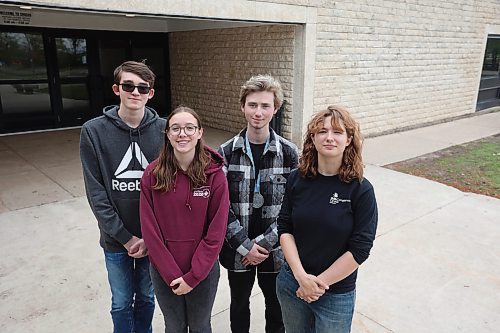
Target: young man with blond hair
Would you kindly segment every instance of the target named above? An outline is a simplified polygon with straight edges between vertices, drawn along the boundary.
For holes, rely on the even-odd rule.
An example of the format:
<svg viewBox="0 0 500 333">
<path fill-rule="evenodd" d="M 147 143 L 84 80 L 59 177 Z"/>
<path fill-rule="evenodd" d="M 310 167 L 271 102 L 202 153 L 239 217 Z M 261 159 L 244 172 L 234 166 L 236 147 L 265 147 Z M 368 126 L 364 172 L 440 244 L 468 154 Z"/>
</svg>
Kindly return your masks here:
<svg viewBox="0 0 500 333">
<path fill-rule="evenodd" d="M 270 75 L 259 75 L 251 77 L 240 89 L 240 108 L 248 124 L 239 134 L 220 146 L 219 151 L 225 161 L 225 168 L 230 194 L 230 209 L 226 237 L 220 257 L 221 263 L 228 271 L 228 276 L 231 293 L 230 318 L 232 333 L 248 333 L 250 328 L 250 295 L 256 276 L 265 298 L 266 333 L 284 332 L 281 310 L 276 295 L 276 278 L 284 259 L 278 240 L 276 220 L 279 212 L 287 178 L 292 169 L 296 168 L 298 161 L 298 151 L 296 145 L 280 136 L 270 127 L 270 122 L 283 102 L 283 93 L 280 83 Z"/>
</svg>

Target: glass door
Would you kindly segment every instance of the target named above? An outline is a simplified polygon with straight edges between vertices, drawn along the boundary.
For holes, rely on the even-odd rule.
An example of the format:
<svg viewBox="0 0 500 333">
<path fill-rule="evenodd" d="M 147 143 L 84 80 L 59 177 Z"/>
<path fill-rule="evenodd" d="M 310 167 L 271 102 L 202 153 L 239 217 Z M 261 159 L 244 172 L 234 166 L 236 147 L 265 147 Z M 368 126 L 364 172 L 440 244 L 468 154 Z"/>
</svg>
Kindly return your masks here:
<svg viewBox="0 0 500 333">
<path fill-rule="evenodd" d="M 87 42 L 85 38 L 57 37 L 52 41 L 54 41 L 57 63 L 57 72 L 55 76 L 55 86 L 60 99 L 58 117 L 60 127 L 80 125 L 86 120 L 90 118 L 91 113 L 89 95 L 89 75 L 87 49 Z"/>
<path fill-rule="evenodd" d="M 0 31 L 0 47 L 1 51 L 0 63 L 0 133 L 14 131 L 40 129 L 53 126 L 55 120 L 51 105 L 50 89 L 47 70 L 45 49 L 47 45 L 47 41 L 40 32 L 18 32 Z"/>
<path fill-rule="evenodd" d="M 119 103 L 119 99 L 112 91 L 114 69 L 125 60 L 145 60 L 156 74 L 155 97 L 147 104 L 156 109 L 162 117 L 169 113 L 170 99 L 168 53 L 168 34 L 98 31 L 84 31 L 0 26 L 0 133 L 7 133 L 82 125 L 87 120 L 102 114 L 102 107 Z"/>
</svg>

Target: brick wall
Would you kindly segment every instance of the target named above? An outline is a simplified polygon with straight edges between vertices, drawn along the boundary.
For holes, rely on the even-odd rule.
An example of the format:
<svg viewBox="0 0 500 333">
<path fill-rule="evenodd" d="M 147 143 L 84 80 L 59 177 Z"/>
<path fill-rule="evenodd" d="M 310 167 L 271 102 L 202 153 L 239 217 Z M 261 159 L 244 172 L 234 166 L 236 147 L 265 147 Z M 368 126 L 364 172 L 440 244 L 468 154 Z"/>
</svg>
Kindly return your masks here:
<svg viewBox="0 0 500 333">
<path fill-rule="evenodd" d="M 500 2 L 493 0 L 484 1 L 378 0 L 336 1 L 310 0 L 270 0 L 261 2 L 310 6 L 318 10 L 313 22 L 315 29 L 314 52 L 307 55 L 314 58 L 314 79 L 302 84 L 313 85 L 313 103 L 304 105 L 304 110 L 294 110 L 294 118 L 303 115 L 303 124 L 309 120 L 310 110 L 318 111 L 330 104 L 339 103 L 346 105 L 360 122 L 366 136 L 448 119 L 474 112 L 487 34 L 492 31 L 500 32 Z M 268 72 L 277 76 L 285 83 L 286 99 L 292 101 L 293 84 L 298 79 L 293 77 L 294 27 L 276 26 L 199 31 L 172 34 L 171 49 L 173 104 L 185 103 L 198 109 L 211 126 L 235 131 L 245 125 L 237 104 L 238 87 L 253 73 Z M 285 115 L 285 136 L 291 137 L 290 114 Z"/>
<path fill-rule="evenodd" d="M 374 134 L 446 119 L 474 112 L 482 65 L 485 43 L 488 32 L 500 33 L 500 0 L 494 0 L 270 0 L 214 0 L 204 5 L 194 5 L 190 2 L 151 0 L 134 9 L 128 2 L 113 0 L 105 2 L 92 0 L 79 3 L 82 7 L 108 11 L 207 18 L 206 19 L 277 22 L 293 22 L 305 25 L 305 29 L 294 30 L 293 26 L 279 25 L 170 33 L 173 104 L 183 103 L 194 107 L 211 126 L 234 131 L 244 126 L 237 101 L 238 88 L 251 74 L 267 72 L 279 77 L 284 82 L 287 100 L 292 101 L 292 91 L 302 91 L 302 95 L 296 94 L 293 126 L 291 126 L 290 113 L 285 114 L 285 133 L 295 138 L 313 111 L 317 111 L 333 103 L 341 103 L 349 107 L 361 123 L 365 134 Z M 307 51 L 301 54 L 299 45 L 294 45 L 294 33 L 299 34 L 306 30 L 311 38 L 297 38 L 307 44 Z M 49 4 L 69 8 L 75 6 L 71 0 L 52 0 Z M 153 29 L 145 18 L 135 18 L 132 22 L 144 24 L 141 30 Z M 309 63 L 307 67 L 293 64 Z M 34 4 L 47 1 L 27 1 Z M 306 53 L 306 61 L 300 57 Z"/>
<path fill-rule="evenodd" d="M 474 112 L 476 96 L 484 51 L 485 23 L 496 23 L 500 17 L 500 3 L 492 1 L 488 3 L 477 1 L 356 1 L 354 5 L 349 1 L 337 1 L 328 8 L 318 11 L 314 107 L 315 112 L 333 101 L 341 103 L 349 107 L 360 121 L 365 134 L 374 134 L 403 127 L 422 124 Z"/>
<path fill-rule="evenodd" d="M 172 104 L 173 109 L 180 104 L 191 107 L 199 113 L 205 125 L 235 133 L 246 126 L 239 104 L 239 88 L 247 79 L 256 74 L 270 74 L 279 79 L 283 86 L 285 98 L 289 103 L 288 110 L 283 116 L 283 133 L 284 137 L 290 137 L 291 129 L 290 125 L 291 121 L 290 116 L 293 105 L 292 95 L 294 68 L 294 27 L 289 25 L 269 25 L 256 27 L 207 30 L 188 32 L 176 32 L 170 34 L 170 53 Z"/>
</svg>

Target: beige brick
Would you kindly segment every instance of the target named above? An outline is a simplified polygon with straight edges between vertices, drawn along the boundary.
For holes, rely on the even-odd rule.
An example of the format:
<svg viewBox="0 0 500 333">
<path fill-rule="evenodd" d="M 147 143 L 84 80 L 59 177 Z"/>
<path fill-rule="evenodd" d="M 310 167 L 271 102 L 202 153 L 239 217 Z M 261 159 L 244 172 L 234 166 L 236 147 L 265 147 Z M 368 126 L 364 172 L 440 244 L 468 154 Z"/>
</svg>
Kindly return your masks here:
<svg viewBox="0 0 500 333">
<path fill-rule="evenodd" d="M 257 74 L 270 74 L 278 78 L 282 83 L 288 104 L 284 119 L 290 119 L 289 115 L 292 111 L 291 97 L 293 89 L 294 57 L 294 27 L 289 25 L 281 25 L 277 26 L 270 25 L 256 27 L 212 30 L 172 33 L 170 40 L 170 52 L 172 103 L 172 108 L 183 103 L 197 110 L 206 125 L 236 133 L 246 125 L 244 117 L 241 113 L 238 98 L 240 86 L 251 76 Z M 290 126 L 283 126 L 283 136 L 291 137 Z"/>
</svg>

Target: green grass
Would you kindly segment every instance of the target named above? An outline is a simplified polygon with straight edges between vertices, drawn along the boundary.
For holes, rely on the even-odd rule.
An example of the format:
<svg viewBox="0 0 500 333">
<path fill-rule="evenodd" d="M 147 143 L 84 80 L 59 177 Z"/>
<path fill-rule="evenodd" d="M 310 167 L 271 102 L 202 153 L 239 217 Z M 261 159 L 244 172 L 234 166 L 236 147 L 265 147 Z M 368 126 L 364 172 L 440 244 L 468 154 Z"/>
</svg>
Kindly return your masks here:
<svg viewBox="0 0 500 333">
<path fill-rule="evenodd" d="M 430 179 L 455 187 L 463 191 L 482 194 L 500 198 L 500 135 L 497 135 L 476 141 L 451 147 L 437 152 L 425 155 L 405 161 L 392 164 L 387 166 L 392 169 L 403 172 Z"/>
</svg>

